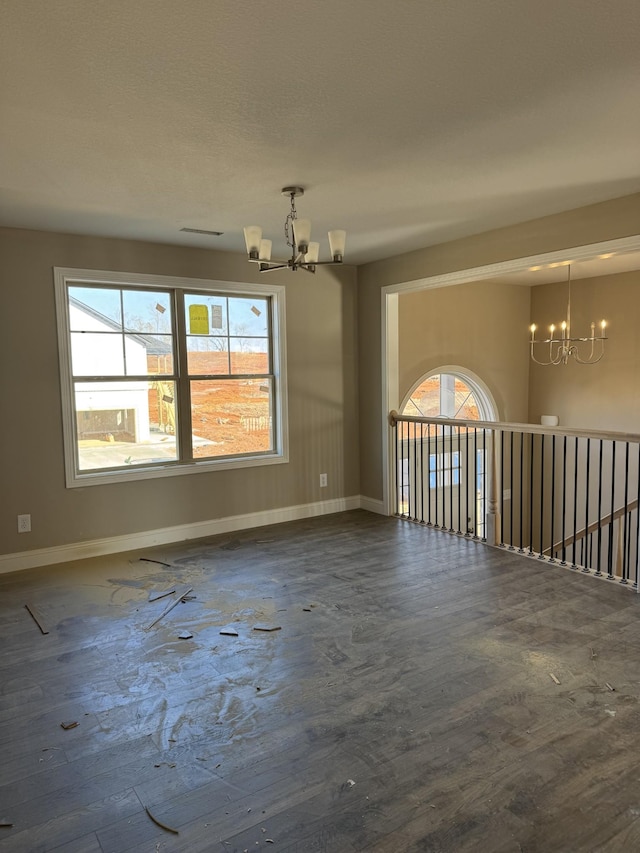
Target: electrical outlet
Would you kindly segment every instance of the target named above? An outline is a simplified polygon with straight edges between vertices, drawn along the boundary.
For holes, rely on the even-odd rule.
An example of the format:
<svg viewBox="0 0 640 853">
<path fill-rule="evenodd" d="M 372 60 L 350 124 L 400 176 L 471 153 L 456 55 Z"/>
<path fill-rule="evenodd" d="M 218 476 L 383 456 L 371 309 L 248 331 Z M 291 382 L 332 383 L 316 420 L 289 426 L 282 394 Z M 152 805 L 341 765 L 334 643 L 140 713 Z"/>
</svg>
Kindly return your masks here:
<svg viewBox="0 0 640 853">
<path fill-rule="evenodd" d="M 31 514 L 23 514 L 17 516 L 17 527 L 18 533 L 26 533 L 31 532 Z"/>
<path fill-rule="evenodd" d="M 321 473 L 320 476 L 320 487 L 327 487 L 328 484 L 327 475 L 326 473 Z"/>
</svg>

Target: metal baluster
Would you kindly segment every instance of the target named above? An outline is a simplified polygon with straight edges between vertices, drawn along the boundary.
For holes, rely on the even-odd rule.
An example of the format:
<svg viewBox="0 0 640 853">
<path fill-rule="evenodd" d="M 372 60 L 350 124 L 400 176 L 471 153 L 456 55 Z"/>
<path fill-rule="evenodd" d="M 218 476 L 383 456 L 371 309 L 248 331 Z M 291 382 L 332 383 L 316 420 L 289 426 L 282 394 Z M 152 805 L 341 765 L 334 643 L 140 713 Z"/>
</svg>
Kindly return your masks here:
<svg viewBox="0 0 640 853">
<path fill-rule="evenodd" d="M 503 485 L 504 479 L 504 432 L 499 432 L 500 448 L 500 496 L 499 500 L 500 506 L 500 547 L 504 547 L 504 490 Z M 496 471 L 497 466 L 494 465 L 494 471 Z M 498 434 L 496 431 L 496 438 Z"/>
<path fill-rule="evenodd" d="M 427 466 L 428 488 L 428 520 L 427 522 L 428 526 L 432 526 L 431 515 L 431 504 L 432 500 L 431 495 L 431 430 L 432 424 L 428 423 L 427 426 L 427 449 L 428 461 Z"/>
<path fill-rule="evenodd" d="M 438 425 L 436 422 L 435 427 L 435 452 L 434 456 L 435 470 L 435 492 L 436 496 L 435 501 L 435 528 L 439 529 L 438 519 L 439 520 L 440 487 L 439 478 L 439 456 L 440 456 L 438 448 Z"/>
<path fill-rule="evenodd" d="M 538 559 L 544 559 L 543 548 L 544 522 L 544 471 L 545 455 L 544 451 L 545 443 L 545 434 L 541 433 L 541 440 L 540 465 L 541 472 L 540 481 L 540 511 L 539 515 L 540 523 L 540 546 Z"/>
<path fill-rule="evenodd" d="M 399 426 L 398 422 L 396 420 L 395 427 L 395 440 L 394 444 L 395 466 L 395 514 L 399 516 L 399 481 L 398 458 Z"/>
<path fill-rule="evenodd" d="M 628 570 L 627 547 L 627 524 L 628 510 L 627 512 L 628 500 L 629 470 L 629 442 L 625 442 L 625 467 L 624 510 L 623 543 L 623 553 L 622 576 L 620 583 L 626 585 L 628 584 Z"/>
<path fill-rule="evenodd" d="M 551 475 L 552 484 L 551 495 L 550 533 L 550 555 L 549 562 L 555 562 L 554 551 L 554 527 L 555 505 L 555 484 L 556 480 L 555 473 L 556 443 L 556 435 L 552 434 L 552 452 Z"/>
<path fill-rule="evenodd" d="M 486 436 L 486 431 L 484 428 L 482 434 L 482 441 L 483 461 L 482 465 L 483 481 L 483 532 L 482 541 L 486 543 L 487 523 L 486 525 L 487 517 L 487 469 Z"/>
<path fill-rule="evenodd" d="M 578 567 L 576 563 L 576 547 L 577 525 L 577 515 L 578 471 L 578 438 L 576 435 L 574 446 L 574 489 L 573 512 L 573 533 L 572 556 L 572 560 L 571 569 L 577 569 Z"/>
<path fill-rule="evenodd" d="M 417 423 L 413 422 L 413 463 L 414 472 L 413 487 L 412 491 L 413 495 L 413 521 L 417 520 L 417 437 L 416 439 L 417 431 Z"/>
<path fill-rule="evenodd" d="M 479 539 L 478 532 L 478 509 L 477 505 L 478 501 L 478 459 L 477 436 L 477 428 L 474 426 L 474 464 L 473 468 L 474 476 L 474 537 L 475 541 Z"/>
<path fill-rule="evenodd" d="M 421 518 L 421 522 L 423 525 L 425 520 L 424 517 L 424 424 L 420 424 L 421 435 L 420 442 L 420 464 L 419 468 L 420 472 L 420 496 Z"/>
<path fill-rule="evenodd" d="M 469 428 L 467 427 L 465 431 L 465 442 L 466 446 L 465 455 L 465 481 L 466 485 L 465 494 L 465 507 L 466 529 L 466 536 L 470 536 L 469 521 L 471 517 L 469 515 L 469 474 L 470 470 L 469 447 Z"/>
<path fill-rule="evenodd" d="M 523 514 L 524 510 L 523 503 L 523 486 L 524 454 L 524 433 L 520 431 L 520 477 L 519 500 L 519 546 L 518 553 L 524 553 L 523 540 Z"/>
<path fill-rule="evenodd" d="M 638 456 L 637 475 L 638 487 L 636 513 L 636 527 L 635 546 L 636 550 L 635 571 L 635 578 L 633 586 L 637 591 L 639 584 L 639 573 L 640 551 L 640 444 L 638 444 Z"/>
<path fill-rule="evenodd" d="M 589 573 L 591 569 L 587 566 L 588 556 L 586 552 L 586 543 L 584 542 L 589 526 L 589 512 L 590 490 L 590 445 L 591 439 L 587 438 L 586 461 L 586 492 L 585 515 L 585 536 L 581 542 L 585 543 L 581 545 L 581 552 L 583 557 L 582 562 L 583 564 L 582 573 Z"/>
<path fill-rule="evenodd" d="M 453 427 L 448 427 L 449 431 L 449 514 L 449 526 L 448 531 L 452 533 L 454 532 L 453 521 Z"/>
<path fill-rule="evenodd" d="M 462 485 L 461 456 L 460 451 L 461 447 L 460 428 L 456 428 L 457 434 L 458 453 L 456 471 L 457 471 L 458 487 L 458 518 L 457 533 L 461 535 L 461 489 Z"/>
<path fill-rule="evenodd" d="M 599 439 L 599 446 L 598 481 L 598 517 L 597 556 L 597 563 L 595 575 L 602 576 L 601 566 L 602 556 L 602 496 L 603 492 L 602 485 L 603 453 L 603 440 Z"/>
<path fill-rule="evenodd" d="M 514 433 L 512 429 L 510 436 L 510 515 L 510 537 L 509 550 L 515 550 L 514 541 L 514 515 L 513 511 L 514 499 L 513 495 L 514 483 L 513 471 L 514 453 Z"/>
<path fill-rule="evenodd" d="M 530 556 L 534 554 L 533 545 L 533 510 L 534 488 L 534 458 L 535 444 L 534 440 L 535 436 L 531 432 L 530 445 L 530 496 L 529 500 L 530 512 L 530 533 L 529 554 Z"/>
<path fill-rule="evenodd" d="M 563 463 L 562 486 L 562 554 L 561 565 L 566 567 L 566 474 L 567 452 L 567 438 L 566 434 L 563 438 Z"/>
<path fill-rule="evenodd" d="M 607 579 L 614 579 L 613 570 L 613 532 L 614 512 L 615 508 L 614 504 L 615 494 L 615 467 L 616 445 L 616 441 L 612 440 L 612 445 L 611 482 L 611 515 L 609 525 L 608 561 L 608 566 Z"/>
</svg>

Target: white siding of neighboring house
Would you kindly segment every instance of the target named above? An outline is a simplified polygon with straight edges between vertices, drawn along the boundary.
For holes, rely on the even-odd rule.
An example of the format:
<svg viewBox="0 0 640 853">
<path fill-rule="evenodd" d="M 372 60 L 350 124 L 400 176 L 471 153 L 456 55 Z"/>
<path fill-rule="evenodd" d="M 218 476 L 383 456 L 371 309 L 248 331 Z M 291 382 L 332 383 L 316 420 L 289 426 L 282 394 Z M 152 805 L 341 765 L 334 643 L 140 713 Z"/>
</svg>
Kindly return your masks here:
<svg viewBox="0 0 640 853">
<path fill-rule="evenodd" d="M 70 329 L 84 329 L 84 334 L 71 333 L 71 351 L 73 374 L 77 376 L 104 376 L 117 370 L 124 372 L 124 360 L 122 352 L 122 336 L 113 333 L 113 328 L 70 304 Z M 135 410 L 135 442 L 144 442 L 150 439 L 149 422 L 148 382 L 115 382 L 100 384 L 76 383 L 76 408 L 78 412 L 99 411 Z M 128 336 L 125 339 L 127 375 L 142 375 L 147 373 L 147 356 L 144 344 Z M 111 335 L 92 335 L 91 332 L 111 332 Z"/>
</svg>

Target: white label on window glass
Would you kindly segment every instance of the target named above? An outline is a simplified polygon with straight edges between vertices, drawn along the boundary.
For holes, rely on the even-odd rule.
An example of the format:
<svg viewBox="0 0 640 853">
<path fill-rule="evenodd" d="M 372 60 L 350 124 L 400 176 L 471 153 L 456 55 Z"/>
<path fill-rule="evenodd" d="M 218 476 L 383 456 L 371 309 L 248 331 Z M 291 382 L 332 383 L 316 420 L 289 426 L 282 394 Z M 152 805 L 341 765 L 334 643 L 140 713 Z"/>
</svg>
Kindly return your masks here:
<svg viewBox="0 0 640 853">
<path fill-rule="evenodd" d="M 255 306 L 253 306 L 252 305 L 251 310 L 256 316 L 260 316 L 261 315 L 261 311 Z"/>
<path fill-rule="evenodd" d="M 157 311 L 162 314 L 165 313 L 166 310 L 164 306 L 159 303 L 157 303 L 155 307 L 156 311 Z"/>
<path fill-rule="evenodd" d="M 212 328 L 217 329 L 223 328 L 222 311 L 222 305 L 212 305 L 211 308 L 211 324 Z"/>
</svg>

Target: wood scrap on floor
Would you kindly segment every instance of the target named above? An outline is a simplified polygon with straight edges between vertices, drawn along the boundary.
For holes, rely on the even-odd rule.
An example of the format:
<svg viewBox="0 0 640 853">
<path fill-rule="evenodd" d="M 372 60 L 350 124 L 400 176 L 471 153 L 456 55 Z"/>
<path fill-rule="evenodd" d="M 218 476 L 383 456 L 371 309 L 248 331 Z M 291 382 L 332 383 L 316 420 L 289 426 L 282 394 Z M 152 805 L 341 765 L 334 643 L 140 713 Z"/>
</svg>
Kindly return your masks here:
<svg viewBox="0 0 640 853">
<path fill-rule="evenodd" d="M 172 594 L 175 593 L 176 589 L 174 586 L 163 591 L 153 591 L 149 592 L 148 602 L 152 602 Z"/>
<path fill-rule="evenodd" d="M 147 806 L 144 806 L 145 810 L 149 818 L 158 826 L 166 831 L 175 834 L 179 834 L 178 830 L 167 825 L 162 822 L 155 817 L 151 812 Z"/>
<path fill-rule="evenodd" d="M 220 635 L 225 636 L 237 637 L 239 636 L 238 632 L 229 630 L 221 630 L 219 633 Z"/>
<path fill-rule="evenodd" d="M 169 603 L 163 612 L 154 620 L 150 624 L 145 630 L 149 630 L 158 622 L 165 616 L 193 590 L 193 587 L 188 588 L 173 601 Z"/>
<path fill-rule="evenodd" d="M 156 564 L 171 568 L 173 566 L 170 564 L 162 561 L 149 558 L 140 557 L 138 561 L 142 561 Z"/>
<path fill-rule="evenodd" d="M 45 635 L 49 633 L 49 631 L 45 624 L 44 618 L 38 608 L 33 605 L 26 603 L 25 607 L 28 611 L 40 629 L 41 633 Z"/>
<path fill-rule="evenodd" d="M 61 727 L 65 730 L 69 730 L 78 727 L 79 723 L 76 721 L 64 721 L 66 722 L 61 722 Z"/>
<path fill-rule="evenodd" d="M 14 826 L 15 825 L 11 822 L 4 820 L 0 820 L 0 828 L 10 828 Z"/>
<path fill-rule="evenodd" d="M 193 634 L 188 631 L 182 631 L 178 634 L 178 638 L 182 640 L 186 640 L 191 639 L 193 638 Z"/>
<path fill-rule="evenodd" d="M 272 632 L 281 630 L 281 626 L 254 626 L 253 630 L 263 632 Z"/>
<path fill-rule="evenodd" d="M 559 679 L 554 674 L 550 672 L 549 675 L 556 685 L 560 685 L 561 683 Z"/>
</svg>

